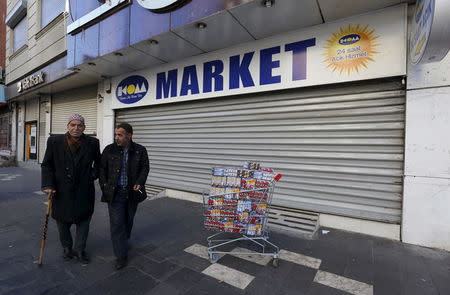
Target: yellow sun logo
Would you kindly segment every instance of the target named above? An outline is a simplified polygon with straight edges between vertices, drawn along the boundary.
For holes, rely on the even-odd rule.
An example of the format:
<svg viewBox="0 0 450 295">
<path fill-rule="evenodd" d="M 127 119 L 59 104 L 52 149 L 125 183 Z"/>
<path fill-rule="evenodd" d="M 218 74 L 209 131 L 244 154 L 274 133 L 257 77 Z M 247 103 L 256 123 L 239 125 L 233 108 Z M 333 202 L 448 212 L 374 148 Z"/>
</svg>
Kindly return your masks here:
<svg viewBox="0 0 450 295">
<path fill-rule="evenodd" d="M 339 33 L 333 33 L 333 37 L 327 41 L 327 45 L 323 54 L 325 58 L 323 62 L 328 63 L 327 68 L 331 68 L 333 72 L 338 71 L 341 75 L 344 71 L 349 75 L 352 71 L 359 72 L 361 67 L 368 68 L 368 63 L 374 61 L 373 56 L 379 52 L 374 49 L 380 45 L 374 41 L 379 38 L 379 36 L 375 36 L 374 31 L 369 29 L 367 24 L 363 29 L 360 25 L 354 26 L 350 25 L 346 28 L 340 28 Z"/>
</svg>

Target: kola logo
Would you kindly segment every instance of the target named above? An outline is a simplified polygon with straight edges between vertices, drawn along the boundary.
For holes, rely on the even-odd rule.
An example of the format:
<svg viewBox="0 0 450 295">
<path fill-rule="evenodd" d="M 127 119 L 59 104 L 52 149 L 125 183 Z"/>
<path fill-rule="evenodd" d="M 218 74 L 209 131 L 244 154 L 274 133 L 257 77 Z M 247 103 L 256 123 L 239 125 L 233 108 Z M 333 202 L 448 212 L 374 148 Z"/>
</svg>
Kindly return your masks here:
<svg viewBox="0 0 450 295">
<path fill-rule="evenodd" d="M 143 76 L 133 75 L 135 76 L 130 76 L 122 80 L 118 85 L 116 91 L 116 96 L 119 101 L 126 104 L 131 104 L 136 102 L 140 100 L 147 94 L 149 86 L 148 82 Z"/>
<path fill-rule="evenodd" d="M 360 35 L 356 34 L 349 34 L 339 39 L 339 44 L 344 45 L 350 45 L 355 43 L 359 41 L 360 41 L 361 38 Z"/>
</svg>

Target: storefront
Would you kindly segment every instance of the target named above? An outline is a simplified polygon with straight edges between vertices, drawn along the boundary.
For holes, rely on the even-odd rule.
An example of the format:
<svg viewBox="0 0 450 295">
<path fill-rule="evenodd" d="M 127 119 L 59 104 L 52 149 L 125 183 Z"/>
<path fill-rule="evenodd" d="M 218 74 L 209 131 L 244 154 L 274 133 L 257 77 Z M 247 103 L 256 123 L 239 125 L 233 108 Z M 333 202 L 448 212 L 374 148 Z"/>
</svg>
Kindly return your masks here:
<svg viewBox="0 0 450 295">
<path fill-rule="evenodd" d="M 211 166 L 240 165 L 247 160 L 258 161 L 283 173 L 284 177 L 277 189 L 274 204 L 285 207 L 394 224 L 401 224 L 404 153 L 406 51 L 406 4 L 372 13 L 284 34 L 169 64 L 112 78 L 111 108 L 115 110 L 115 122 L 130 122 L 135 128 L 134 139 L 148 148 L 151 168 L 148 184 L 184 191 L 199 193 L 209 184 Z"/>
<path fill-rule="evenodd" d="M 96 136 L 97 134 L 97 85 L 93 85 L 91 86 L 83 87 L 53 94 L 52 96 L 51 119 L 51 134 L 63 134 L 67 132 L 67 118 L 74 113 L 79 113 L 85 118 L 86 124 L 85 134 Z"/>
<path fill-rule="evenodd" d="M 38 148 L 38 144 L 37 139 L 38 133 L 37 129 L 39 116 L 39 99 L 37 98 L 27 100 L 24 104 L 25 106 L 25 127 L 24 131 L 25 136 L 24 141 L 25 139 L 25 161 L 30 160 L 37 160 Z"/>
<path fill-rule="evenodd" d="M 29 164 L 39 164 L 43 161 L 48 137 L 57 134 L 64 134 L 67 130 L 67 118 L 74 113 L 78 113 L 86 117 L 86 134 L 97 136 L 97 84 L 92 84 L 91 78 L 80 78 L 65 69 L 67 60 L 63 58 L 7 87 L 9 100 L 13 108 L 14 139 L 16 146 L 18 164 L 25 162 Z M 79 85 L 74 89 L 75 82 Z"/>
</svg>

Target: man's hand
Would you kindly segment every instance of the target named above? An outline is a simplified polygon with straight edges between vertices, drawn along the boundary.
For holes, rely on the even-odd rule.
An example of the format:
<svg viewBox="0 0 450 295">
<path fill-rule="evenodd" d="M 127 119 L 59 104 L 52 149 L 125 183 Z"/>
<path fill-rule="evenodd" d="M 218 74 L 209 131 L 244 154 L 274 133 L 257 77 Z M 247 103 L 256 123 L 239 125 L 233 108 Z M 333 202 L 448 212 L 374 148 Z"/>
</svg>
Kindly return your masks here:
<svg viewBox="0 0 450 295">
<path fill-rule="evenodd" d="M 51 193 L 52 195 L 56 193 L 56 190 L 50 189 L 44 189 L 46 190 L 42 190 L 46 195 L 47 193 L 47 195 Z"/>
<path fill-rule="evenodd" d="M 141 185 L 137 184 L 133 186 L 133 190 L 136 191 L 137 191 L 142 194 L 144 193 L 141 191 Z"/>
</svg>

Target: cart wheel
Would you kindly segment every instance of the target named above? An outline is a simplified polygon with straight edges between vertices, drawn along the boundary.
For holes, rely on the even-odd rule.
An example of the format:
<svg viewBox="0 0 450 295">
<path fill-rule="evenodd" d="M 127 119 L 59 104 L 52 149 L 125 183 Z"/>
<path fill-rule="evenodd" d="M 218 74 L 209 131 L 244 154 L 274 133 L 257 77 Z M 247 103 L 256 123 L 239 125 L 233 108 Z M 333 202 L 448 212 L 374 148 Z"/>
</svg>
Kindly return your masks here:
<svg viewBox="0 0 450 295">
<path fill-rule="evenodd" d="M 219 259 L 219 254 L 217 253 L 211 253 L 209 254 L 210 262 L 212 263 L 216 263 Z"/>
<path fill-rule="evenodd" d="M 273 258 L 272 263 L 273 267 L 277 268 L 279 265 L 279 258 Z"/>
</svg>

